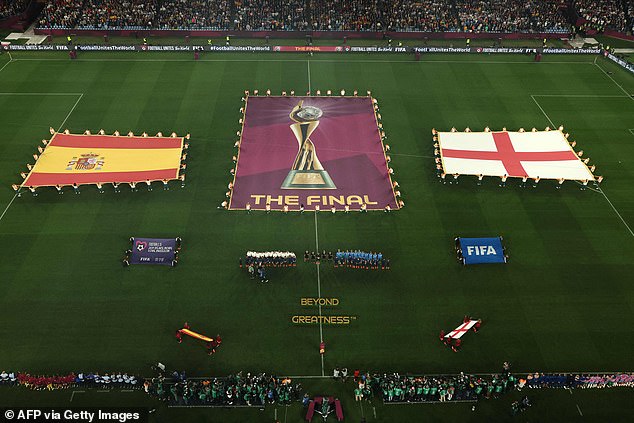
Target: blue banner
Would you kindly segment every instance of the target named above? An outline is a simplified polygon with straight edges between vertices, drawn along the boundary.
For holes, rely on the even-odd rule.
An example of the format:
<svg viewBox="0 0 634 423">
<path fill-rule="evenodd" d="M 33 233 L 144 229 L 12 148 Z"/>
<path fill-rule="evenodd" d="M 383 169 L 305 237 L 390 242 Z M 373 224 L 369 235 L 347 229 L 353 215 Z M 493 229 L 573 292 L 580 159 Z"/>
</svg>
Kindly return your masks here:
<svg viewBox="0 0 634 423">
<path fill-rule="evenodd" d="M 461 258 L 464 265 L 487 263 L 506 263 L 507 259 L 502 244 L 502 237 L 493 237 L 491 238 L 458 238 L 460 246 Z"/>
<path fill-rule="evenodd" d="M 175 238 L 167 239 L 143 238 L 135 238 L 131 238 L 132 244 L 132 250 L 130 256 L 130 264 L 149 264 L 175 266 L 176 261 L 176 247 L 177 241 Z"/>
</svg>

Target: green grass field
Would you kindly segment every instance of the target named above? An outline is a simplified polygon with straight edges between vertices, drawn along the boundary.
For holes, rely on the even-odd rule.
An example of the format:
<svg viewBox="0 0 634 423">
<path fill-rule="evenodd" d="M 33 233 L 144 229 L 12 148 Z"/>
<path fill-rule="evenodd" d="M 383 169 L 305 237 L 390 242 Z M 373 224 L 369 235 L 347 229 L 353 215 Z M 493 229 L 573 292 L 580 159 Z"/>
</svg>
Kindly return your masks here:
<svg viewBox="0 0 634 423">
<path fill-rule="evenodd" d="M 26 54 L 0 55 L 0 183 L 0 281 L 0 367 L 36 373 L 121 370 L 150 375 L 149 364 L 159 361 L 193 375 L 222 375 L 242 370 L 302 376 L 330 375 L 334 366 L 409 373 L 494 372 L 508 359 L 516 371 L 632 371 L 634 288 L 630 279 L 634 269 L 634 161 L 634 78 L 611 63 L 591 56 L 546 56 L 539 65 L 527 56 L 425 56 L 420 63 L 404 56 L 272 55 L 207 54 L 199 63 L 179 54 L 83 54 L 73 63 L 63 54 Z M 406 208 L 390 214 L 250 214 L 217 210 L 228 182 L 243 90 L 256 88 L 263 90 L 369 89 L 378 100 Z M 54 129 L 192 133 L 186 188 L 99 194 L 95 188 L 83 188 L 81 195 L 43 190 L 37 198 L 27 193 L 16 199 L 11 189 L 51 125 Z M 441 185 L 435 178 L 430 129 L 543 127 L 563 124 L 605 177 L 601 192 L 581 191 L 571 182 L 559 190 L 545 183 L 536 189 L 520 189 L 514 182 L 502 190 L 493 179 L 480 187 L 466 178 L 457 186 Z M 269 285 L 255 285 L 236 264 L 246 250 L 284 249 L 299 253 L 316 245 L 321 249 L 379 249 L 393 259 L 391 272 L 345 271 L 321 265 L 319 281 L 316 266 L 300 262 L 295 270 L 271 271 Z M 122 267 L 119 260 L 130 236 L 183 237 L 180 267 Z M 454 236 L 504 236 L 511 260 L 507 265 L 464 268 L 456 263 L 451 246 Z M 317 296 L 318 284 L 323 296 L 341 300 L 331 314 L 359 316 L 349 327 L 322 327 L 327 350 L 323 363 L 318 352 L 320 326 L 292 326 L 289 317 L 295 314 L 317 314 L 317 310 L 300 306 L 300 297 Z M 452 354 L 437 341 L 438 330 L 454 328 L 465 313 L 483 318 L 485 325 L 480 334 L 466 336 L 462 353 Z M 172 334 L 185 321 L 204 333 L 223 335 L 223 347 L 212 358 L 195 342 L 176 343 Z"/>
</svg>

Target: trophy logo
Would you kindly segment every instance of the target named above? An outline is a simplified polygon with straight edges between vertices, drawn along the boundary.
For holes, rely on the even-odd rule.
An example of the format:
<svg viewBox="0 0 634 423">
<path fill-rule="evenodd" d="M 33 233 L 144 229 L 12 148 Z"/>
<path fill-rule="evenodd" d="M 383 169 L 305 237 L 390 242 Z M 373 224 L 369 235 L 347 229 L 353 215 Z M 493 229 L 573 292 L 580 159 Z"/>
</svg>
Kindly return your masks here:
<svg viewBox="0 0 634 423">
<path fill-rule="evenodd" d="M 289 116 L 291 120 L 295 122 L 290 127 L 299 144 L 299 150 L 292 167 L 287 176 L 282 184 L 281 189 L 336 189 L 335 185 L 328 173 L 323 167 L 317 156 L 315 146 L 310 137 L 319 124 L 319 119 L 323 113 L 321 109 L 313 106 L 303 106 L 303 99 L 292 110 Z"/>
</svg>

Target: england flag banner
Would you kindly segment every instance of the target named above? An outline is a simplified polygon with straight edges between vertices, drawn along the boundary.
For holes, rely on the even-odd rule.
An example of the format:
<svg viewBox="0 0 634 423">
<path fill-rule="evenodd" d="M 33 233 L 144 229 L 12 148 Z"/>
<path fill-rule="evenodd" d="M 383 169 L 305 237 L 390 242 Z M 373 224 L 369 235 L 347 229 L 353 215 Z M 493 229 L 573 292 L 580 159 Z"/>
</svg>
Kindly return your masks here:
<svg viewBox="0 0 634 423">
<path fill-rule="evenodd" d="M 177 239 L 173 238 L 167 239 L 143 238 L 132 238 L 132 249 L 130 257 L 130 264 L 149 264 L 175 266 Z"/>
<path fill-rule="evenodd" d="M 438 146 L 444 173 L 448 175 L 468 175 L 539 179 L 594 181 L 595 177 L 586 164 L 588 160 L 582 161 L 579 155 L 574 151 L 565 134 L 560 130 L 544 130 L 546 131 L 516 132 L 505 131 L 465 132 L 437 132 Z"/>
<path fill-rule="evenodd" d="M 459 256 L 464 265 L 487 263 L 506 263 L 507 259 L 502 242 L 502 237 L 493 237 L 491 238 L 458 238 L 457 240 L 459 244 Z"/>
<path fill-rule="evenodd" d="M 445 338 L 458 339 L 462 337 L 465 333 L 475 326 L 478 321 L 476 320 L 469 320 L 468 322 L 464 322 L 458 327 L 454 330 L 445 335 Z"/>
</svg>

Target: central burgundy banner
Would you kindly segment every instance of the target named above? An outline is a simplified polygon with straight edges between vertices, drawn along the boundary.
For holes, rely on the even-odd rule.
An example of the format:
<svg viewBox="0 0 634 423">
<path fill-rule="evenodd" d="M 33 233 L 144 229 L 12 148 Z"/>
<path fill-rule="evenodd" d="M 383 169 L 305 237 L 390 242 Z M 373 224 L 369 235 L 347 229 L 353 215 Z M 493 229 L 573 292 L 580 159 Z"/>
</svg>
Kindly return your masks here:
<svg viewBox="0 0 634 423">
<path fill-rule="evenodd" d="M 350 210 L 359 209 L 363 206 L 368 209 L 398 208 L 373 103 L 372 97 L 248 97 L 233 189 L 229 209 L 266 209 L 267 205 L 273 210 L 282 210 L 286 205 L 289 211 L 306 210 L 315 210 L 317 206 L 322 210 L 344 210 L 347 205 Z"/>
<path fill-rule="evenodd" d="M 272 51 L 279 52 L 342 52 L 351 50 L 349 46 L 274 46 Z"/>
</svg>

